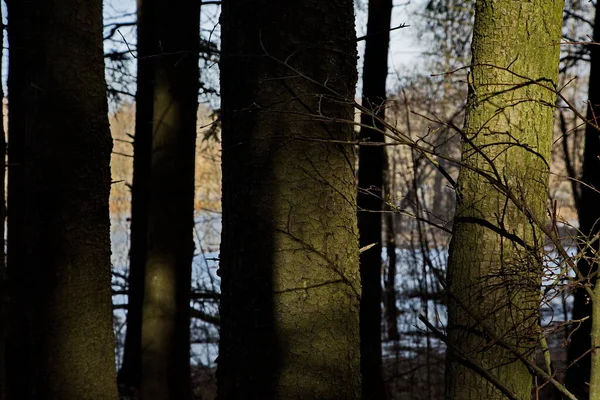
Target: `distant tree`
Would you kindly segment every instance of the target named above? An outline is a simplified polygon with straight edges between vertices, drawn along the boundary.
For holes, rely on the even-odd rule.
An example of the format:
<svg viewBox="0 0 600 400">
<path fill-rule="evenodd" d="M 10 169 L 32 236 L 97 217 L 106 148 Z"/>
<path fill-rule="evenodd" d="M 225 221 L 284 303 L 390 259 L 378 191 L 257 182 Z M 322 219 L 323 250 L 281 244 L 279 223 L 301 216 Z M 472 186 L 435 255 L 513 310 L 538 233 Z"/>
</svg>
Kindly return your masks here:
<svg viewBox="0 0 600 400">
<path fill-rule="evenodd" d="M 102 46 L 102 3 L 98 0 L 82 1 L 67 0 L 28 2 L 9 0 L 7 4 L 10 51 L 8 84 L 9 98 L 9 130 L 8 271 L 11 316 L 7 346 L 7 386 L 9 399 L 113 400 L 117 398 L 111 301 L 109 210 L 111 137 L 109 132 Z"/>
<path fill-rule="evenodd" d="M 147 247 L 142 315 L 140 395 L 143 400 L 191 400 L 190 365 L 190 306 L 191 272 L 194 249 L 193 237 L 194 213 L 194 177 L 196 130 L 199 79 L 198 70 L 200 3 L 186 0 L 165 1 L 147 2 L 141 4 L 141 17 L 151 16 L 152 25 L 143 25 L 141 33 L 153 30 L 156 53 L 148 56 L 154 58 L 150 93 L 153 94 L 152 112 L 141 110 L 144 117 L 152 116 L 152 147 L 149 196 L 147 212 Z"/>
<path fill-rule="evenodd" d="M 421 17 L 422 23 L 418 27 L 422 36 L 432 39 L 425 44 L 425 54 L 427 61 L 438 73 L 449 72 L 464 65 L 468 61 L 473 30 L 473 22 L 474 0 L 427 0 L 423 9 L 419 9 L 417 17 Z M 442 88 L 447 97 L 446 89 L 452 89 L 446 81 L 450 76 L 442 76 Z"/>
<path fill-rule="evenodd" d="M 600 231 L 600 157 L 600 132 L 595 128 L 600 122 L 600 50 L 597 45 L 590 45 L 589 107 L 587 113 L 587 117 L 593 124 L 586 125 L 583 161 L 583 172 L 581 180 L 584 184 L 580 185 L 579 218 L 579 228 L 584 238 L 594 238 Z M 584 319 L 571 333 L 568 352 L 568 365 L 572 365 L 567 371 L 567 387 L 582 400 L 589 398 L 589 385 L 591 373 L 592 326 L 593 322 L 592 303 L 587 292 L 581 287 L 574 291 L 572 319 L 578 321 Z M 598 251 L 598 238 L 591 243 L 587 239 L 581 245 L 586 255 L 579 260 L 577 266 L 582 276 L 589 280 L 592 285 L 596 285 L 598 268 L 596 252 Z M 600 3 L 596 3 L 596 12 L 593 39 L 595 43 L 600 42 Z"/>
<path fill-rule="evenodd" d="M 361 358 L 361 373 L 363 381 L 362 389 L 363 399 L 382 399 L 386 398 L 382 372 L 381 322 L 382 318 L 382 214 L 384 202 L 383 183 L 386 161 L 384 145 L 363 145 L 359 149 L 358 183 L 359 187 L 357 199 L 359 208 L 358 219 L 360 247 L 374 246 L 360 255 L 360 268 L 362 291 L 360 314 Z M 385 143 L 383 132 L 384 128 L 381 119 L 385 119 L 386 85 L 388 73 L 388 54 L 392 5 L 392 0 L 369 0 L 367 28 L 363 72 L 362 105 L 372 112 L 366 112 L 361 115 L 361 124 L 360 139 L 377 144 Z"/>
<path fill-rule="evenodd" d="M 7 317 L 7 306 L 6 302 L 7 298 L 6 264 L 5 259 L 5 229 L 6 213 L 5 198 L 6 150 L 6 142 L 4 124 L 4 91 L 2 83 L 0 81 L 0 222 L 2 225 L 0 229 L 0 400 L 6 400 L 7 391 L 6 384 L 6 332 L 8 322 Z M 0 51 L 0 70 L 2 70 L 3 61 L 3 47 Z M 0 27 L 0 43 L 4 42 L 4 29 Z M 0 22 L 2 19 L 2 11 L 0 6 Z"/>
<path fill-rule="evenodd" d="M 476 1 L 472 70 L 469 80 L 469 102 L 464 130 L 462 164 L 457 190 L 457 204 L 448 270 L 449 308 L 446 399 L 503 399 L 507 396 L 496 385 L 473 370 L 473 364 L 490 373 L 503 387 L 521 399 L 531 398 L 532 378 L 529 370 L 508 348 L 515 349 L 527 360 L 533 356 L 537 341 L 543 242 L 539 224 L 545 222 L 549 163 L 552 139 L 554 92 L 557 80 L 559 47 L 563 1 L 537 0 L 529 2 L 516 2 L 508 0 Z"/>
<path fill-rule="evenodd" d="M 356 399 L 360 397 L 359 326 L 359 260 L 356 212 L 355 158 L 353 146 L 346 143 L 355 139 L 351 125 L 356 78 L 356 45 L 352 1 L 310 2 L 267 0 L 224 0 L 222 7 L 221 89 L 223 153 L 223 222 L 219 272 L 222 279 L 220 352 L 217 373 L 219 399 L 259 398 L 263 399 L 330 398 Z"/>
<path fill-rule="evenodd" d="M 462 68 L 470 62 L 470 46 L 473 30 L 474 0 L 428 0 L 421 15 L 423 22 L 420 27 L 422 37 L 428 39 L 425 44 L 426 49 L 424 56 L 426 68 L 420 75 L 425 79 L 425 86 L 430 86 L 427 100 L 415 107 L 425 107 L 426 113 L 442 120 L 457 123 L 464 121 L 466 86 L 457 84 L 457 74 L 463 74 Z M 450 221 L 455 204 L 452 191 L 447 190 L 447 181 L 437 170 L 433 175 L 432 197 L 430 206 L 426 201 L 421 207 L 427 209 L 429 217 L 439 221 Z M 456 133 L 447 125 L 439 123 L 425 139 L 434 144 L 436 153 L 441 156 L 437 160 L 443 168 L 451 171 L 454 167 L 445 157 L 457 155 L 460 145 Z M 428 91 L 420 83 L 413 87 L 418 92 Z M 426 170 L 416 175 L 427 176 Z"/>
</svg>

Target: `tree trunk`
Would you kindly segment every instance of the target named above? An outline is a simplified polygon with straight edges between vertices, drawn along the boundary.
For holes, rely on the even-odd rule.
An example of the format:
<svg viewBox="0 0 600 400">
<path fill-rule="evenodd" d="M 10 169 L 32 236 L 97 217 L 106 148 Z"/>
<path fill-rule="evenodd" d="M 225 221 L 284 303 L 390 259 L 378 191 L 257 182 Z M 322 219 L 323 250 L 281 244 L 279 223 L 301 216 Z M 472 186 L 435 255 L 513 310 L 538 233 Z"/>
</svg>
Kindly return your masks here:
<svg viewBox="0 0 600 400">
<path fill-rule="evenodd" d="M 139 392 L 140 386 L 142 347 L 141 349 L 142 310 L 146 262 L 148 227 L 148 205 L 150 193 L 150 170 L 151 166 L 155 69 L 154 64 L 155 56 L 159 51 L 155 30 L 155 21 L 151 3 L 138 0 L 137 21 L 137 83 L 133 170 L 131 190 L 130 261 L 129 267 L 127 327 L 122 367 L 119 372 L 118 379 L 122 393 L 132 395 Z"/>
<path fill-rule="evenodd" d="M 385 282 L 385 293 L 384 297 L 385 301 L 386 320 L 387 330 L 387 339 L 391 341 L 398 341 L 400 337 L 398 329 L 398 309 L 396 303 L 397 298 L 396 287 L 397 262 L 396 245 L 396 237 L 395 214 L 390 210 L 385 216 L 386 237 L 387 243 L 386 249 L 388 260 L 388 270 Z"/>
<path fill-rule="evenodd" d="M 358 183 L 359 189 L 357 198 L 359 210 L 358 223 L 361 248 L 374 244 L 374 246 L 360 255 L 360 270 L 362 289 L 360 314 L 362 396 L 363 400 L 387 398 L 382 373 L 381 321 L 382 287 L 381 279 L 382 265 L 382 239 L 383 181 L 385 162 L 384 146 L 360 146 L 359 153 Z M 376 118 L 385 118 L 386 83 L 388 70 L 388 53 L 392 5 L 392 0 L 369 0 L 367 31 L 363 72 L 363 86 L 362 105 L 373 112 L 361 114 L 361 140 L 379 143 L 384 143 L 383 122 Z"/>
<path fill-rule="evenodd" d="M 114 336 L 112 328 L 109 211 L 111 136 L 109 131 L 102 45 L 102 5 L 100 0 L 81 1 L 67 0 L 28 2 L 8 0 L 10 53 L 8 86 L 10 95 L 9 108 L 10 159 L 8 211 L 8 269 L 11 321 L 7 350 L 9 399 L 113 400 L 117 398 L 114 350 Z"/>
<path fill-rule="evenodd" d="M 5 193 L 6 157 L 6 141 L 4 125 L 4 92 L 3 87 L 0 83 L 0 222 L 1 226 L 0 231 L 0 400 L 7 400 L 6 363 L 6 348 L 7 326 L 8 321 L 7 316 L 7 302 L 8 298 L 5 253 L 5 226 L 6 216 Z M 4 27 L 0 28 L 0 43 L 4 43 Z M 0 71 L 2 70 L 3 48 L 0 51 Z M 0 6 L 0 20 L 2 20 L 2 11 Z"/>
<path fill-rule="evenodd" d="M 577 360 L 567 371 L 566 385 L 580 399 L 587 400 L 591 371 L 591 359 L 590 355 L 592 326 L 592 307 L 600 307 L 592 302 L 584 289 L 580 288 L 574 292 L 573 301 L 573 320 L 580 320 L 589 317 L 572 330 L 568 351 L 568 365 Z M 600 217 L 600 195 L 598 191 L 600 187 L 600 138 L 598 130 L 587 124 L 585 135 L 585 143 L 583 163 L 583 171 L 580 202 L 578 211 L 580 232 L 587 238 L 591 238 L 600 231 L 598 224 Z M 595 124 L 600 124 L 600 57 L 600 50 L 597 45 L 589 45 L 590 55 L 589 104 L 587 118 Z M 598 250 L 598 241 L 595 241 L 585 253 L 585 257 L 579 261 L 577 267 L 584 277 L 591 276 L 591 284 L 596 285 L 597 264 L 593 262 L 595 254 Z M 597 2 L 594 30 L 594 43 L 600 41 L 600 6 Z M 581 246 L 587 246 L 585 241 Z"/>
<path fill-rule="evenodd" d="M 183 0 L 171 1 L 146 2 L 142 3 L 142 14 L 150 13 L 154 25 L 142 29 L 153 28 L 160 51 L 154 55 L 154 85 L 150 198 L 149 199 L 147 252 L 142 320 L 142 353 L 141 398 L 145 400 L 191 400 L 190 363 L 190 311 L 191 269 L 194 249 L 193 238 L 195 142 L 199 79 L 198 72 L 200 3 Z"/>
<path fill-rule="evenodd" d="M 497 338 L 527 358 L 533 359 L 538 334 L 539 286 L 541 282 L 543 240 L 538 224 L 544 224 L 553 122 L 553 106 L 557 97 L 550 89 L 556 88 L 563 1 L 537 0 L 526 2 L 506 0 L 477 1 L 473 43 L 473 60 L 462 157 L 463 165 L 458 181 L 457 204 L 448 270 L 449 310 L 446 399 L 502 399 L 507 398 L 498 388 L 464 365 L 464 354 L 490 373 L 507 389 L 521 399 L 530 399 L 532 378 L 527 368 L 508 350 L 499 345 Z"/>
<path fill-rule="evenodd" d="M 275 0 L 224 0 L 222 12 L 222 41 L 221 82 L 223 137 L 223 221 L 220 266 L 222 281 L 220 353 L 217 374 L 219 399 L 262 399 L 333 398 L 356 399 L 360 398 L 358 233 L 356 215 L 355 159 L 353 146 L 339 142 L 354 140 L 352 122 L 356 74 L 356 46 L 352 1 L 320 2 L 283 2 Z"/>
</svg>

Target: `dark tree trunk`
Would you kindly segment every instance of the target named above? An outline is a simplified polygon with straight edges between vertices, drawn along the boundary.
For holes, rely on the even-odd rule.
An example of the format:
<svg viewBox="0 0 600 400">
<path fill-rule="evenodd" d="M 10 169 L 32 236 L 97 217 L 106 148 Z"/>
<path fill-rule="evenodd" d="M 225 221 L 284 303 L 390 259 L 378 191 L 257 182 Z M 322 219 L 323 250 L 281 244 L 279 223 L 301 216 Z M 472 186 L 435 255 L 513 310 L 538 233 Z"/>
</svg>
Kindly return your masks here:
<svg viewBox="0 0 600 400">
<path fill-rule="evenodd" d="M 573 298 L 573 320 L 578 320 L 588 317 L 588 319 L 577 325 L 577 329 L 572 329 L 568 351 L 568 358 L 569 364 L 576 360 L 579 360 L 567 370 L 567 387 L 580 399 L 588 399 L 588 383 L 590 381 L 591 365 L 590 349 L 591 345 L 592 315 L 592 303 L 582 287 L 575 291 Z M 580 231 L 589 239 L 600 232 L 599 220 L 600 216 L 600 160 L 600 132 L 592 126 L 586 125 L 582 181 L 579 214 Z M 587 114 L 587 118 L 595 124 L 600 124 L 600 48 L 596 45 L 589 45 L 591 57 L 589 87 L 589 106 Z M 591 279 L 592 285 L 596 283 L 597 264 L 592 262 L 599 247 L 597 239 L 578 263 L 577 267 L 585 277 L 594 275 Z M 594 42 L 600 41 L 600 3 L 597 2 L 594 31 Z"/>
<path fill-rule="evenodd" d="M 396 288 L 397 258 L 396 251 L 396 241 L 395 214 L 390 211 L 385 216 L 386 238 L 386 246 L 388 261 L 388 269 L 385 284 L 385 308 L 386 314 L 387 336 L 388 340 L 396 341 L 400 339 L 397 320 L 398 312 L 396 301 L 397 297 Z"/>
<path fill-rule="evenodd" d="M 129 267 L 127 327 L 123 363 L 118 375 L 119 384 L 123 394 L 133 394 L 139 391 L 141 371 L 141 337 L 142 311 L 148 231 L 148 204 L 150 193 L 150 169 L 151 165 L 155 68 L 153 56 L 160 50 L 156 39 L 154 14 L 147 10 L 152 3 L 138 0 L 137 21 L 137 77 L 136 114 L 134 144 L 133 175 L 131 189 L 130 262 Z"/>
<path fill-rule="evenodd" d="M 383 182 L 385 163 L 384 146 L 361 146 L 359 151 L 358 190 L 358 220 L 360 243 L 361 248 L 374 244 L 372 248 L 360 254 L 360 270 L 362 289 L 360 309 L 361 364 L 363 384 L 362 396 L 364 400 L 386 398 L 382 374 L 381 346 L 382 262 L 382 238 Z M 369 0 L 367 31 L 363 72 L 363 88 L 362 105 L 373 112 L 361 114 L 361 126 L 360 138 L 371 142 L 384 143 L 384 136 L 380 131 L 384 129 L 383 123 L 376 118 L 385 118 L 386 83 L 388 71 L 388 53 L 392 5 L 392 0 Z"/>
<path fill-rule="evenodd" d="M 13 400 L 67 399 L 113 400 L 117 399 L 110 284 L 110 234 L 109 211 L 111 137 L 108 124 L 102 41 L 102 5 L 100 0 L 65 0 L 28 2 L 11 0 L 7 2 L 9 14 L 8 25 L 10 48 L 8 88 L 9 92 L 9 126 L 8 269 L 11 321 L 7 349 L 7 378 L 9 398 Z"/>
<path fill-rule="evenodd" d="M 191 400 L 190 361 L 190 308 L 191 270 L 194 250 L 193 237 L 194 211 L 194 178 L 196 127 L 199 79 L 198 75 L 200 2 L 185 0 L 162 0 L 142 3 L 142 15 L 151 14 L 154 25 L 142 29 L 154 29 L 159 51 L 154 55 L 152 143 L 151 178 L 148 212 L 148 233 L 142 319 L 142 360 L 140 392 L 142 400 Z"/>
<path fill-rule="evenodd" d="M 220 353 L 217 374 L 219 399 L 328 399 L 333 398 L 358 399 L 360 394 L 359 329 L 359 270 L 353 145 L 338 143 L 354 140 L 353 127 L 344 121 L 352 121 L 356 77 L 356 46 L 352 1 L 224 0 L 222 12 L 222 42 L 221 79 L 223 142 L 223 224 L 219 274 L 222 278 Z"/>
</svg>

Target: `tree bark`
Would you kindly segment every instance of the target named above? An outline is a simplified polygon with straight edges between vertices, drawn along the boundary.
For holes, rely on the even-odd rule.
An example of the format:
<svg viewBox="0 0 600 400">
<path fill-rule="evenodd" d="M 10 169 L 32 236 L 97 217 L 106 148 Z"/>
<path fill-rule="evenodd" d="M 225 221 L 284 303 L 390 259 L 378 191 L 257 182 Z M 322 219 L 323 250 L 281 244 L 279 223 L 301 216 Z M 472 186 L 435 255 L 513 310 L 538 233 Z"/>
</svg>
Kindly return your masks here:
<svg viewBox="0 0 600 400">
<path fill-rule="evenodd" d="M 360 398 L 358 233 L 356 215 L 355 157 L 353 147 L 340 142 L 354 140 L 352 103 L 356 81 L 356 44 L 352 0 L 334 2 L 258 0 L 224 0 L 222 7 L 222 42 L 221 77 L 223 152 L 223 220 L 220 267 L 222 282 L 220 351 L 217 374 L 219 399 L 329 399 L 333 398 L 356 399 Z"/>
<path fill-rule="evenodd" d="M 131 189 L 131 216 L 128 291 L 127 327 L 122 366 L 118 375 L 120 390 L 125 394 L 136 394 L 140 388 L 142 348 L 141 349 L 142 310 L 147 252 L 148 218 L 151 171 L 153 117 L 154 109 L 155 72 L 154 57 L 160 51 L 154 27 L 156 23 L 151 2 L 138 0 L 137 5 L 137 78 L 136 113 L 134 143 L 133 175 Z"/>
<path fill-rule="evenodd" d="M 152 146 L 150 194 L 148 206 L 148 232 L 142 319 L 142 341 L 141 400 L 191 400 L 190 361 L 190 310 L 191 271 L 194 249 L 193 239 L 194 209 L 194 183 L 195 149 L 199 78 L 198 74 L 200 3 L 186 0 L 143 2 L 141 14 L 151 13 L 154 26 L 144 26 L 143 29 L 154 29 L 159 50 L 154 56 Z"/>
<path fill-rule="evenodd" d="M 589 351 L 592 347 L 591 337 L 593 320 L 592 315 L 592 307 L 600 307 L 592 302 L 583 288 L 578 288 L 573 294 L 573 320 L 579 320 L 590 317 L 581 323 L 571 332 L 568 353 L 568 365 L 576 361 L 567 371 L 566 385 L 580 399 L 586 400 L 589 395 L 589 385 L 591 374 L 591 359 Z M 578 210 L 580 231 L 587 238 L 591 238 L 600 232 L 598 221 L 600 217 L 600 195 L 598 191 L 600 187 L 600 138 L 598 130 L 590 125 L 586 125 L 583 165 L 583 170 L 580 201 Z M 600 123 L 600 53 L 597 45 L 590 45 L 589 107 L 586 117 L 595 124 Z M 593 260 L 598 249 L 597 239 L 585 252 L 585 256 L 578 262 L 577 267 L 583 276 L 590 277 L 590 283 L 595 286 L 598 266 Z M 594 43 L 600 41 L 600 7 L 597 2 L 594 30 Z M 586 239 L 581 245 L 585 246 L 589 244 Z"/>
<path fill-rule="evenodd" d="M 9 399 L 117 400 L 113 331 L 112 327 L 109 210 L 111 137 L 108 124 L 102 41 L 102 5 L 100 0 L 81 1 L 67 0 L 28 2 L 9 0 L 7 4 L 9 13 L 8 24 L 10 50 L 8 86 L 9 90 L 9 127 L 8 270 L 11 320 L 7 349 L 7 387 Z"/>
<path fill-rule="evenodd" d="M 360 255 L 360 268 L 362 291 L 360 310 L 362 397 L 364 400 L 373 399 L 386 399 L 386 395 L 382 372 L 381 346 L 382 264 L 382 237 L 383 183 L 385 160 L 384 146 L 361 146 L 359 150 L 358 190 L 358 223 L 361 248 L 374 244 L 374 246 Z M 385 119 L 386 84 L 388 69 L 388 53 L 392 5 L 392 0 L 369 0 L 367 30 L 364 60 L 362 105 L 373 112 L 361 114 L 361 140 L 384 144 L 383 122 L 377 118 Z"/>
<path fill-rule="evenodd" d="M 549 163 L 552 140 L 554 94 L 551 89 L 556 88 L 563 1 L 537 0 L 522 2 L 504 0 L 477 1 L 473 43 L 473 60 L 462 157 L 463 164 L 458 181 L 457 204 L 448 270 L 449 312 L 446 399 L 502 399 L 507 398 L 495 386 L 464 365 L 456 349 L 475 360 L 480 367 L 488 371 L 504 386 L 523 399 L 530 399 L 532 377 L 527 368 L 510 352 L 496 342 L 497 337 L 529 359 L 534 355 L 538 331 L 539 288 L 541 284 L 543 239 L 537 224 L 545 222 Z M 510 239 L 511 235 L 519 237 L 523 244 Z"/>
</svg>

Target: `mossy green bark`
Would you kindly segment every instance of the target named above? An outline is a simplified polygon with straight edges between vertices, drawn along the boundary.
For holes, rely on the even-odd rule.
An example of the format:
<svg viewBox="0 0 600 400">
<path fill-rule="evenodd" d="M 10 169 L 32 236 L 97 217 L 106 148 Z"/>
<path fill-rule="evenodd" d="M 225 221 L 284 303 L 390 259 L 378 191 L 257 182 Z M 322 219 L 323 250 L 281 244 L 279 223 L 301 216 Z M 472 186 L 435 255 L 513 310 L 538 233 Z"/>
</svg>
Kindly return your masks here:
<svg viewBox="0 0 600 400">
<path fill-rule="evenodd" d="M 449 302 L 449 339 L 451 343 L 447 358 L 446 399 L 504 399 L 504 395 L 494 386 L 462 363 L 454 347 L 467 354 L 521 399 L 530 399 L 532 378 L 527 368 L 509 351 L 498 345 L 495 338 L 499 338 L 528 359 L 532 359 L 536 345 L 543 236 L 534 220 L 545 224 L 548 179 L 556 85 L 563 1 L 545 0 L 520 1 L 489 0 L 477 2 L 473 43 L 473 67 L 469 78 L 470 92 L 464 132 L 463 163 L 458 182 L 457 195 L 458 200 L 448 266 Z M 514 241 L 514 235 L 523 242 Z"/>
<path fill-rule="evenodd" d="M 228 0 L 223 3 L 221 77 L 223 139 L 223 223 L 220 268 L 222 283 L 220 352 L 217 371 L 219 399 L 356 399 L 360 397 L 359 333 L 358 319 L 360 294 L 356 209 L 355 158 L 353 146 L 338 142 L 354 139 L 352 104 L 356 79 L 356 47 L 352 0 L 285 2 L 274 0 Z"/>
<path fill-rule="evenodd" d="M 98 0 L 83 1 L 75 0 L 39 1 L 32 3 L 15 0 L 7 2 L 10 51 L 8 84 L 9 94 L 9 120 L 8 271 L 11 314 L 7 348 L 7 381 L 9 398 L 23 400 L 116 400 L 117 396 L 112 320 L 109 205 L 111 138 L 108 124 L 102 41 L 102 3 Z"/>
</svg>

